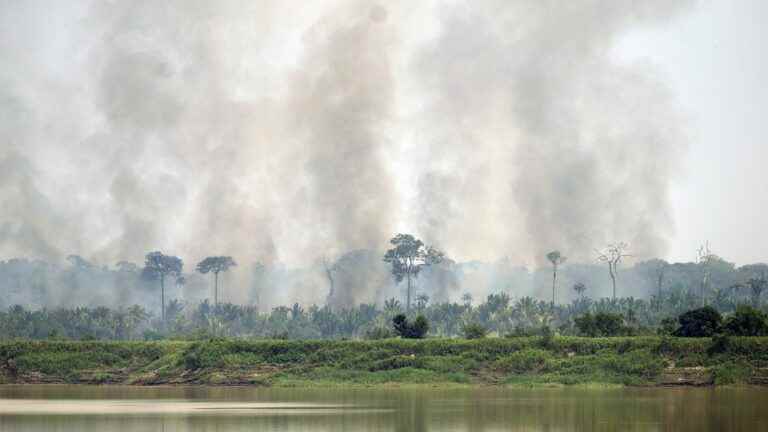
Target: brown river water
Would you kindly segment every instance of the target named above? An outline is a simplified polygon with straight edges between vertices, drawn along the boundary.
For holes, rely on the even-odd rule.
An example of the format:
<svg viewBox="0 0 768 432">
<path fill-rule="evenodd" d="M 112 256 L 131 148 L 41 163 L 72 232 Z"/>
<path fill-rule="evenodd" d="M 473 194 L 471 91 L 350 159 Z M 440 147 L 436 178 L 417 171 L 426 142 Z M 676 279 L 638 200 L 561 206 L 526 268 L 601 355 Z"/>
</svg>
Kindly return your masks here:
<svg viewBox="0 0 768 432">
<path fill-rule="evenodd" d="M 768 431 L 768 388 L 648 388 L 594 389 L 576 388 L 542 389 L 469 388 L 465 389 L 417 388 L 341 389 L 284 389 L 221 387 L 151 387 L 42 385 L 16 386 L 0 386 L 0 432 L 31 431 L 210 431 L 224 432 L 237 431 L 537 431 Z"/>
</svg>

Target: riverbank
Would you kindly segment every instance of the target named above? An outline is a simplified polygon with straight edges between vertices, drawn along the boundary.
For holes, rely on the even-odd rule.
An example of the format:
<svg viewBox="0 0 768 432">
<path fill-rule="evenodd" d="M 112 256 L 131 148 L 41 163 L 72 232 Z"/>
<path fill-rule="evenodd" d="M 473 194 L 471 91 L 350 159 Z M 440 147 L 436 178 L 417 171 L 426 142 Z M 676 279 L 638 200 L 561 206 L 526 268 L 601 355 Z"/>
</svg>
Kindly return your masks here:
<svg viewBox="0 0 768 432">
<path fill-rule="evenodd" d="M 152 385 L 247 385 L 285 387 L 439 385 L 444 386 L 494 385 L 537 386 L 560 385 L 629 385 L 634 386 L 768 384 L 768 337 L 735 337 L 729 339 L 649 337 L 587 338 L 567 337 L 526 337 L 471 340 L 450 339 L 354 341 L 213 340 L 196 342 L 176 341 L 148 342 L 21 341 L 0 343 L 0 384 L 64 383 Z"/>
</svg>

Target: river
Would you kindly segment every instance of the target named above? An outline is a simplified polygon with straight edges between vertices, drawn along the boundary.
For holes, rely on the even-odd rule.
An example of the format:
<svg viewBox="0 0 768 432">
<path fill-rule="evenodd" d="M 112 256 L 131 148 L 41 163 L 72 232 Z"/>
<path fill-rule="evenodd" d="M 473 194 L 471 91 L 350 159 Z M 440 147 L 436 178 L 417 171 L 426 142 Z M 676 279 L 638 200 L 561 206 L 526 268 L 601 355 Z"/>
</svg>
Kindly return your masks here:
<svg viewBox="0 0 768 432">
<path fill-rule="evenodd" d="M 286 389 L 223 387 L 153 387 L 42 385 L 14 386 L 0 386 L 0 432 L 51 431 L 218 431 L 521 431 L 536 430 L 559 431 L 581 430 L 690 431 L 751 431 L 768 430 L 768 388 L 651 388 L 587 389 L 583 388 L 533 389 L 476 388 Z"/>
</svg>

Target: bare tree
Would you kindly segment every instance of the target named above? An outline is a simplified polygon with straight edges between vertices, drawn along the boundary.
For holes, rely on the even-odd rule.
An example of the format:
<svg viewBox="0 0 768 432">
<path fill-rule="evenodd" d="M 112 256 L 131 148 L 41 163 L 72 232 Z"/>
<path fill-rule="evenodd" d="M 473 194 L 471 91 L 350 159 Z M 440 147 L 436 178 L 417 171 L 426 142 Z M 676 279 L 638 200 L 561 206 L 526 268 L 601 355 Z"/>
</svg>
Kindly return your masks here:
<svg viewBox="0 0 768 432">
<path fill-rule="evenodd" d="M 607 263 L 612 283 L 613 292 L 612 295 L 614 301 L 616 298 L 616 283 L 618 272 L 618 266 L 624 257 L 630 257 L 631 255 L 625 253 L 629 247 L 628 243 L 622 242 L 610 244 L 602 251 L 596 251 L 598 255 L 597 259 L 601 262 Z"/>
<path fill-rule="evenodd" d="M 327 256 L 323 256 L 321 260 L 326 277 L 329 283 L 329 291 L 327 297 L 326 304 L 330 306 L 331 301 L 334 297 L 335 291 L 335 274 L 340 270 L 338 263 L 333 263 L 329 260 Z"/>
<path fill-rule="evenodd" d="M 546 256 L 548 260 L 549 260 L 553 267 L 552 295 L 552 308 L 554 308 L 555 302 L 555 298 L 557 275 L 557 271 L 559 266 L 567 261 L 567 257 L 563 256 L 559 251 L 555 250 L 556 251 L 549 252 Z"/>
<path fill-rule="evenodd" d="M 700 287 L 700 298 L 702 306 L 705 304 L 705 294 L 710 284 L 711 280 L 712 267 L 711 264 L 717 258 L 715 254 L 712 253 L 709 246 L 709 241 L 697 248 L 696 262 L 702 268 L 702 273 Z"/>
</svg>

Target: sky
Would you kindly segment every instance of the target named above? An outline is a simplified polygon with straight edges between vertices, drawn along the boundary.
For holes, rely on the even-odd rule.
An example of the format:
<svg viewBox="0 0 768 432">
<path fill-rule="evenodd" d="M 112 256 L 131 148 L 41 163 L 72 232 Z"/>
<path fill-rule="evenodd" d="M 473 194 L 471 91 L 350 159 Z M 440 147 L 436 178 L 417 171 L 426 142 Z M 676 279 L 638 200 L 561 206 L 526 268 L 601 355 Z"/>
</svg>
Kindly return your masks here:
<svg viewBox="0 0 768 432">
<path fill-rule="evenodd" d="M 675 260 L 693 260 L 699 246 L 709 241 L 712 252 L 741 264 L 766 260 L 768 253 L 768 165 L 768 123 L 765 118 L 768 111 L 768 58 L 766 46 L 768 39 L 768 3 L 760 0 L 719 1 L 707 0 L 698 3 L 688 12 L 667 23 L 634 31 L 617 44 L 614 54 L 625 62 L 651 62 L 659 77 L 672 91 L 686 118 L 689 141 L 687 153 L 672 190 L 676 232 L 671 243 L 669 258 Z"/>
<path fill-rule="evenodd" d="M 356 249 L 382 249 L 395 231 L 413 232 L 459 260 L 511 258 L 516 264 L 541 265 L 546 252 L 558 248 L 575 261 L 595 261 L 595 250 L 611 242 L 628 240 L 637 259 L 659 256 L 675 261 L 694 261 L 697 247 L 708 241 L 711 251 L 739 264 L 768 260 L 766 130 L 768 60 L 763 52 L 768 5 L 760 1 L 634 0 L 562 2 L 517 0 L 386 2 L 332 0 L 308 3 L 302 9 L 280 1 L 103 2 L 88 0 L 60 2 L 0 0 L 0 260 L 15 256 L 60 259 L 73 252 L 102 263 L 142 259 L 144 252 L 161 249 L 194 262 L 208 254 L 230 254 L 245 262 L 305 264 Z"/>
</svg>

